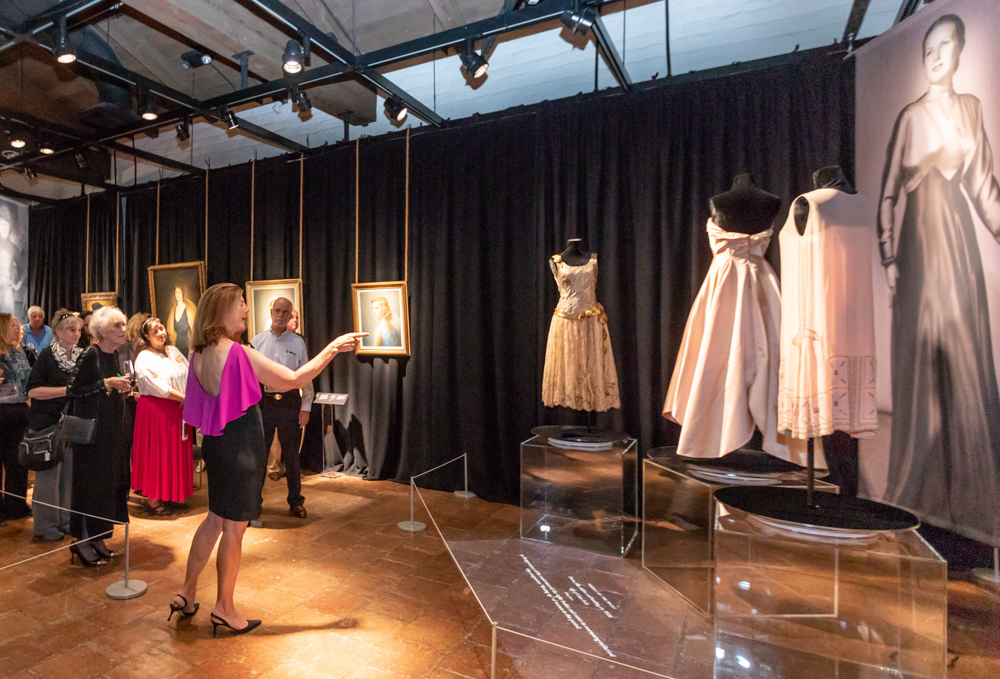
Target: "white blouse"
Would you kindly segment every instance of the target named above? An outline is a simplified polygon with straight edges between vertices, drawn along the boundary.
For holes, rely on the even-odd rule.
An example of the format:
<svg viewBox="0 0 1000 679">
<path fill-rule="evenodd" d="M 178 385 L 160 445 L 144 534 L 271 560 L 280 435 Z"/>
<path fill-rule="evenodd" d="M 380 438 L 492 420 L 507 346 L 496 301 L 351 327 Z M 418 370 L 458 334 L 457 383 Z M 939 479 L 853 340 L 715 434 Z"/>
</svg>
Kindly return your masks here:
<svg viewBox="0 0 1000 679">
<path fill-rule="evenodd" d="M 149 395 L 168 399 L 172 389 L 185 394 L 188 371 L 188 359 L 174 346 L 168 346 L 166 356 L 158 352 L 150 350 L 141 351 L 135 361 L 135 367 L 140 395 Z"/>
</svg>

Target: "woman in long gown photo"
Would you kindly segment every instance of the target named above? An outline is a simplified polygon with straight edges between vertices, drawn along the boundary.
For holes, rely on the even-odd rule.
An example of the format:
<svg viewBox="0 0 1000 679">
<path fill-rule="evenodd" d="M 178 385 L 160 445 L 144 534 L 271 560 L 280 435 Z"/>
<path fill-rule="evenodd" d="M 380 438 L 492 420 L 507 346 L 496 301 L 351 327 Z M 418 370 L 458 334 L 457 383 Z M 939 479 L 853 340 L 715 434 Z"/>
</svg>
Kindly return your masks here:
<svg viewBox="0 0 1000 679">
<path fill-rule="evenodd" d="M 174 291 L 174 303 L 167 314 L 167 331 L 170 342 L 188 359 L 190 351 L 190 343 L 193 332 L 194 322 L 198 307 L 188 299 L 183 288 L 177 285 Z"/>
<path fill-rule="evenodd" d="M 887 500 L 919 512 L 927 520 L 991 543 L 1000 540 L 1000 489 L 1000 402 L 994 365 L 986 284 L 970 203 L 994 238 L 1000 240 L 1000 188 L 993 173 L 992 151 L 985 133 L 981 101 L 972 94 L 954 92 L 953 81 L 965 43 L 965 26 L 958 16 L 948 13 L 931 24 L 923 39 L 923 66 L 929 85 L 927 92 L 900 112 L 888 146 L 878 216 L 880 249 L 892 300 L 892 393 L 893 411 Z M 901 194 L 905 194 L 905 211 L 898 222 L 896 208 Z"/>
</svg>

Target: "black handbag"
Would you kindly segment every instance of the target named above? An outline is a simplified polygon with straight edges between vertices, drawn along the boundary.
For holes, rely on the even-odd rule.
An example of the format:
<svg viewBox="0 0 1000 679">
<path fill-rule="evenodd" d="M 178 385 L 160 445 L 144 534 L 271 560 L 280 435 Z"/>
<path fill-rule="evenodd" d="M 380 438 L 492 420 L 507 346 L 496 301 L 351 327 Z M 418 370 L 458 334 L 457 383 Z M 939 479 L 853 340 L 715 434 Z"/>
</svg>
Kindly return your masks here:
<svg viewBox="0 0 1000 679">
<path fill-rule="evenodd" d="M 66 444 L 89 444 L 93 442 L 95 434 L 95 420 L 68 415 L 70 403 L 68 396 L 59 420 L 56 424 L 39 430 L 28 430 L 18 447 L 18 463 L 30 471 L 44 471 L 52 468 L 63 462 Z M 76 370 L 75 368 L 67 387 L 67 392 L 75 379 Z M 78 370 L 79 363 L 75 366 Z"/>
</svg>

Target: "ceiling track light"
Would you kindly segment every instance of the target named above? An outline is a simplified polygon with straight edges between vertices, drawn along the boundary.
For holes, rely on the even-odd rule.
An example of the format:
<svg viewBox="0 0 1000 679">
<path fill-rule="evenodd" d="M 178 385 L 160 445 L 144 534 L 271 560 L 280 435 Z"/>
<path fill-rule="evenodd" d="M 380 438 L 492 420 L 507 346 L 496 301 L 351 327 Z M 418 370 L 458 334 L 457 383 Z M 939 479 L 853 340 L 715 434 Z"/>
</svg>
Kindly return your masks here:
<svg viewBox="0 0 1000 679">
<path fill-rule="evenodd" d="M 25 166 L 24 172 L 27 179 L 32 180 L 36 179 L 38 175 L 34 169 L 29 166 Z"/>
<path fill-rule="evenodd" d="M 59 16 L 57 21 L 58 31 L 56 43 L 55 54 L 58 62 L 62 64 L 70 64 L 76 61 L 77 57 L 76 53 L 68 39 L 67 24 L 67 16 L 64 14 Z"/>
<path fill-rule="evenodd" d="M 392 95 L 385 100 L 384 109 L 391 119 L 397 122 L 401 121 L 408 115 L 408 108 L 404 102 L 396 95 Z"/>
<path fill-rule="evenodd" d="M 182 62 L 182 66 L 185 70 L 189 70 L 193 68 L 198 68 L 202 66 L 209 65 L 213 62 L 213 58 L 211 54 L 197 49 L 193 49 L 186 52 L 181 55 Z"/>
<path fill-rule="evenodd" d="M 81 151 L 77 151 L 74 155 L 74 158 L 77 165 L 81 170 L 86 170 L 90 165 Z"/>
<path fill-rule="evenodd" d="M 45 155 L 51 155 L 55 153 L 54 145 L 49 140 L 43 139 L 39 145 L 38 151 Z"/>
<path fill-rule="evenodd" d="M 297 40 L 289 40 L 286 44 L 282 57 L 282 68 L 285 74 L 294 75 L 301 73 L 304 67 L 305 57 L 302 46 Z"/>
<path fill-rule="evenodd" d="M 226 113 L 225 118 L 229 129 L 232 130 L 239 128 L 240 125 L 238 120 L 233 112 L 231 111 Z"/>
<path fill-rule="evenodd" d="M 295 102 L 298 108 L 301 113 L 307 113 L 311 110 L 312 104 L 307 94 L 303 91 L 299 91 L 295 98 Z"/>
<path fill-rule="evenodd" d="M 184 118 L 181 122 L 177 124 L 175 128 L 176 132 L 176 136 L 179 142 L 187 142 L 190 138 L 190 123 L 188 118 Z"/>
<path fill-rule="evenodd" d="M 151 121 L 157 120 L 158 116 L 152 98 L 149 92 L 143 88 L 140 88 L 137 93 L 137 97 L 139 105 L 139 114 L 144 120 Z"/>
<path fill-rule="evenodd" d="M 461 61 L 470 77 L 477 79 L 485 75 L 489 66 L 484 57 L 475 51 L 473 38 L 467 38 L 463 49 L 460 54 Z"/>
<path fill-rule="evenodd" d="M 13 148 L 17 149 L 21 149 L 25 147 L 26 143 L 24 135 L 15 132 L 11 136 L 9 141 L 9 145 Z"/>
<path fill-rule="evenodd" d="M 560 17 L 560 21 L 565 26 L 570 29 L 573 34 L 578 34 L 585 37 L 597 18 L 597 14 L 595 10 L 592 6 L 582 6 L 580 0 L 575 0 L 572 9 L 565 10 Z"/>
</svg>

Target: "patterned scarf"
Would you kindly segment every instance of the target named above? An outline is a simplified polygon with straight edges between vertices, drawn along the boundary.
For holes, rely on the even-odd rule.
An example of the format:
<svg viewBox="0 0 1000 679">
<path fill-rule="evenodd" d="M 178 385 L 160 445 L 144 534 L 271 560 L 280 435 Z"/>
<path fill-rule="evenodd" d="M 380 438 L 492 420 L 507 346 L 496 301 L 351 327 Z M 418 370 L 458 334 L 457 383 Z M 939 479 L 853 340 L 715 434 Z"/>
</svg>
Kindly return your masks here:
<svg viewBox="0 0 1000 679">
<path fill-rule="evenodd" d="M 79 356 L 83 353 L 84 349 L 78 346 L 74 346 L 68 356 L 67 353 L 57 341 L 53 341 L 51 345 L 51 350 L 61 370 L 70 375 L 74 370 Z"/>
</svg>

